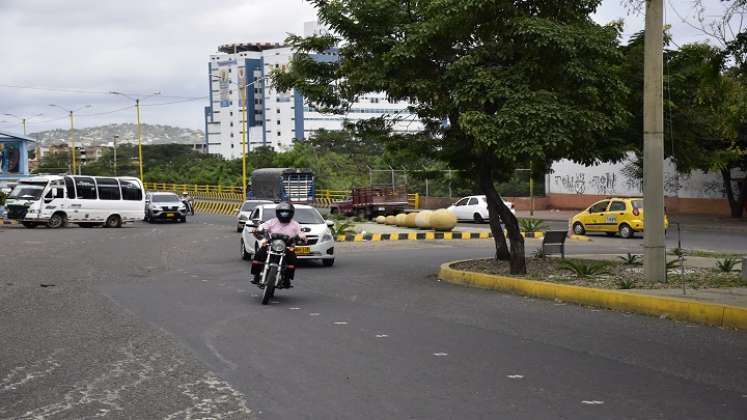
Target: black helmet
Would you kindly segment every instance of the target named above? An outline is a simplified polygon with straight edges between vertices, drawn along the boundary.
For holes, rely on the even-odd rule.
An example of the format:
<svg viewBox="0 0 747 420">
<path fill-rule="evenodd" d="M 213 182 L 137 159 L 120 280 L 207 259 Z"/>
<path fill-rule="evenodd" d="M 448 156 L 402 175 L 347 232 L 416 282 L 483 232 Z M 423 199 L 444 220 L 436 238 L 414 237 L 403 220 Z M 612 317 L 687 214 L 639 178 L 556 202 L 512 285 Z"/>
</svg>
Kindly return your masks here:
<svg viewBox="0 0 747 420">
<path fill-rule="evenodd" d="M 282 223 L 289 223 L 293 218 L 295 211 L 295 207 L 291 204 L 286 202 L 282 202 L 276 206 L 275 211 L 276 209 L 276 216 L 278 220 Z"/>
</svg>

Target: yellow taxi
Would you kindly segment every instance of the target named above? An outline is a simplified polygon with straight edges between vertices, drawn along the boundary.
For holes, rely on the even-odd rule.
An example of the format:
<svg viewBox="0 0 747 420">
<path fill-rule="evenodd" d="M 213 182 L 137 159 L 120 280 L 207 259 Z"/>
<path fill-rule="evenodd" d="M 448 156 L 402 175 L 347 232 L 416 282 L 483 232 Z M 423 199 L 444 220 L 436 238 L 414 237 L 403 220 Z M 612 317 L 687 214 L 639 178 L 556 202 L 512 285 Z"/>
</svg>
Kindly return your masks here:
<svg viewBox="0 0 747 420">
<path fill-rule="evenodd" d="M 596 202 L 583 211 L 577 214 L 570 220 L 569 225 L 575 235 L 581 235 L 595 232 L 606 233 L 609 237 L 619 233 L 622 238 L 632 238 L 636 232 L 643 232 L 644 228 L 643 198 L 619 197 L 613 197 Z M 665 214 L 665 230 L 668 226 L 669 220 Z"/>
</svg>

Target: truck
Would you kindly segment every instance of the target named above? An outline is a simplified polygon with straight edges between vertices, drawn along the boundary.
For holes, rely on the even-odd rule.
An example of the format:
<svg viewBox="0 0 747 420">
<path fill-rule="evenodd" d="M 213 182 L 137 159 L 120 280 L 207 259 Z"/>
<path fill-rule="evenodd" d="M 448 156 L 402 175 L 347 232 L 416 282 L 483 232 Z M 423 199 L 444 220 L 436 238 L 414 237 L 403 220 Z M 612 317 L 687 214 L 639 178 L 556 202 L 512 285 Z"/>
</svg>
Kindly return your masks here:
<svg viewBox="0 0 747 420">
<path fill-rule="evenodd" d="M 304 168 L 261 168 L 253 171 L 246 199 L 255 200 L 286 201 L 301 204 L 312 204 L 315 197 L 315 178 L 312 170 Z"/>
<path fill-rule="evenodd" d="M 352 207 L 350 212 L 362 218 L 371 219 L 380 215 L 395 215 L 403 212 L 408 205 L 408 195 L 405 187 L 376 186 L 355 188 L 352 191 Z"/>
</svg>

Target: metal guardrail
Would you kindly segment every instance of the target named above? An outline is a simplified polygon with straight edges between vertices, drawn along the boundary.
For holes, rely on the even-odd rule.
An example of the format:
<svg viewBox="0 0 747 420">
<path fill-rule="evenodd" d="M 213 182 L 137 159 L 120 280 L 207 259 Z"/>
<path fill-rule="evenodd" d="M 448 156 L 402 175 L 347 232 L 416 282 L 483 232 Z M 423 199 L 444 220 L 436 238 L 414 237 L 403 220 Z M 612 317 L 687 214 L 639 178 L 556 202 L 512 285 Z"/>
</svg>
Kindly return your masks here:
<svg viewBox="0 0 747 420">
<path fill-rule="evenodd" d="M 184 191 L 188 192 L 198 198 L 203 197 L 213 199 L 243 201 L 242 188 L 235 186 L 211 185 L 177 183 L 145 182 L 144 186 L 146 190 L 157 191 L 170 191 L 179 194 Z M 320 189 L 316 191 L 316 199 L 324 203 L 331 203 L 350 199 L 352 194 L 351 190 L 338 190 Z M 419 193 L 408 194 L 408 203 L 412 208 L 419 209 L 421 205 L 421 197 Z"/>
</svg>

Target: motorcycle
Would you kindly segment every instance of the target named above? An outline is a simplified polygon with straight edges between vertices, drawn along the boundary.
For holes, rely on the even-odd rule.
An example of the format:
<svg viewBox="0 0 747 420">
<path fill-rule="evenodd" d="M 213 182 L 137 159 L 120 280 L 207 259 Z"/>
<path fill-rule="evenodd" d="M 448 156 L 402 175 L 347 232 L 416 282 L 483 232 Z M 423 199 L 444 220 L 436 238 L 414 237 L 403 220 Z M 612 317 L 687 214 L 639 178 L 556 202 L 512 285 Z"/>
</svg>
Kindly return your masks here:
<svg viewBox="0 0 747 420">
<path fill-rule="evenodd" d="M 286 235 L 276 234 L 272 234 L 269 241 L 269 245 L 263 271 L 262 271 L 258 285 L 259 288 L 264 290 L 261 302 L 265 306 L 274 296 L 275 290 L 285 288 L 285 283 L 283 279 L 287 269 L 286 258 L 287 253 L 294 243 L 297 238 L 291 238 Z"/>
</svg>

